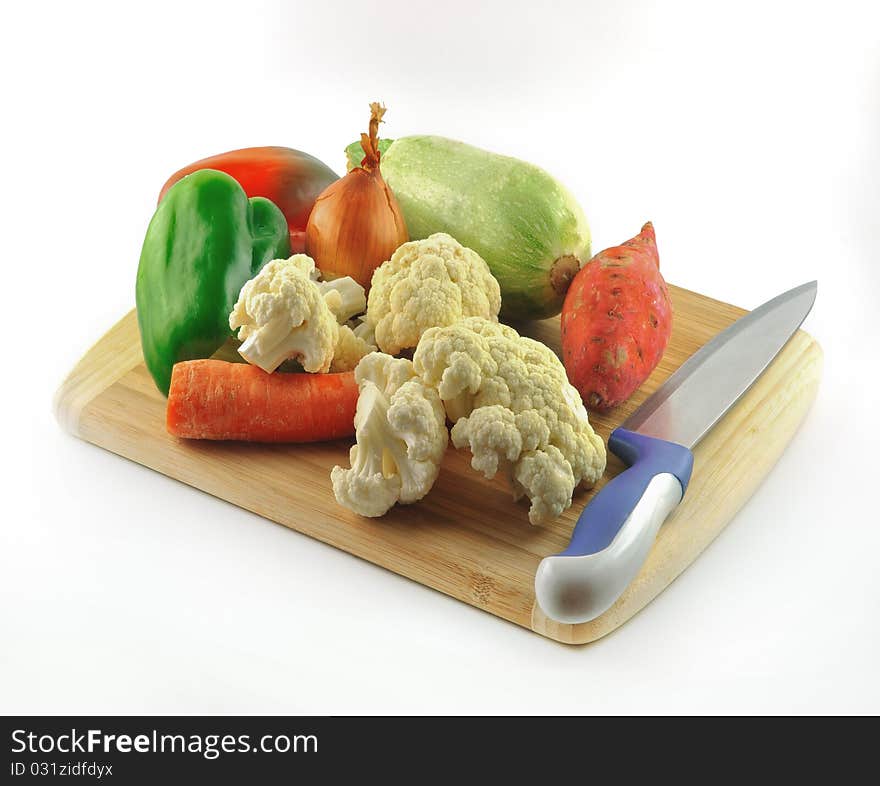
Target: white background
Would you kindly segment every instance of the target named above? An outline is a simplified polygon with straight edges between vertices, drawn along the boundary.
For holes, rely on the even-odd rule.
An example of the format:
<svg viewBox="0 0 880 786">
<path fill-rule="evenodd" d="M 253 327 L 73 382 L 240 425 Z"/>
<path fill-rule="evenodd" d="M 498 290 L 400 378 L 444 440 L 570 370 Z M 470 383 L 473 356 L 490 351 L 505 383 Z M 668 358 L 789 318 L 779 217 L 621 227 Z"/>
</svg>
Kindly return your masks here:
<svg viewBox="0 0 880 786">
<path fill-rule="evenodd" d="M 0 532 L 0 711 L 19 713 L 482 713 L 880 712 L 877 476 L 878 304 L 880 297 L 880 18 L 876 3 L 430 2 L 337 3 L 22 3 L 4 6 L 0 35 L 2 67 L 3 383 L 3 508 Z M 71 438 L 52 420 L 51 394 L 81 353 L 132 306 L 137 255 L 159 188 L 173 169 L 203 156 L 243 146 L 279 144 L 309 151 L 342 171 L 342 149 L 363 128 L 369 99 L 388 103 L 386 134 L 439 133 L 536 162 L 564 180 L 585 205 L 597 250 L 633 236 L 646 218 L 655 221 L 664 275 L 672 282 L 748 308 L 813 277 L 820 280 L 818 304 L 805 326 L 825 347 L 825 375 L 817 403 L 779 465 L 725 532 L 669 590 L 618 632 L 587 648 L 561 646 Z"/>
</svg>

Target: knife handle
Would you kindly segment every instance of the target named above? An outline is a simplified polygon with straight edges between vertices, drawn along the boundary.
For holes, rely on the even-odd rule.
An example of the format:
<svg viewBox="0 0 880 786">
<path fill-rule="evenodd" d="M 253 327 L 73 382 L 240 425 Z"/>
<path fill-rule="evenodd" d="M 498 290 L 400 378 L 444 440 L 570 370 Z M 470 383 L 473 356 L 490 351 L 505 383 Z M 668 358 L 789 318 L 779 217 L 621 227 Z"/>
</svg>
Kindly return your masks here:
<svg viewBox="0 0 880 786">
<path fill-rule="evenodd" d="M 638 573 L 664 520 L 679 503 L 690 479 L 694 454 L 684 446 L 618 428 L 610 435 L 608 448 L 626 463 L 628 468 L 607 483 L 590 502 L 577 521 L 568 548 L 559 554 L 542 559 L 536 574 L 535 588 L 538 604 L 547 616 L 560 622 L 577 623 L 590 621 L 609 609 Z"/>
</svg>

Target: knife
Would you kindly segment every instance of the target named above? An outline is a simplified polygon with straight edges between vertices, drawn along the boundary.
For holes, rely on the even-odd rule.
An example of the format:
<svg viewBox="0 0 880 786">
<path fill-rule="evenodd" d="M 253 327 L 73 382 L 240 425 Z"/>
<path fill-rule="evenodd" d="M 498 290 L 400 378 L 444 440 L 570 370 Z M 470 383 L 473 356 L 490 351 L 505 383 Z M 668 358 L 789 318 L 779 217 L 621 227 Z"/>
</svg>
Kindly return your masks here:
<svg viewBox="0 0 880 786">
<path fill-rule="evenodd" d="M 738 320 L 698 350 L 609 437 L 608 448 L 628 466 L 598 492 L 578 518 L 567 550 L 543 559 L 535 575 L 536 600 L 546 616 L 563 623 L 587 623 L 609 609 L 638 573 L 664 520 L 680 504 L 692 473 L 692 449 L 755 382 L 798 329 L 816 301 L 816 280 L 781 294 Z"/>
</svg>

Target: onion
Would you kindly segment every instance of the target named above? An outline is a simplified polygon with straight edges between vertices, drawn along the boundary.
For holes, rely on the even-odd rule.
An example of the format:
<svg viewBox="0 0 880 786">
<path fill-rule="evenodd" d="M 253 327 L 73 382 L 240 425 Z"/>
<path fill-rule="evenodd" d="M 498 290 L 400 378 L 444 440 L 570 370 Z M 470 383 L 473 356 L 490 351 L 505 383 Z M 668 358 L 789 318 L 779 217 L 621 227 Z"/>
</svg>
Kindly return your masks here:
<svg viewBox="0 0 880 786">
<path fill-rule="evenodd" d="M 365 154 L 360 167 L 353 168 L 346 176 L 327 187 L 318 197 L 311 212 L 306 229 L 306 251 L 324 275 L 350 276 L 365 288 L 369 287 L 374 270 L 391 256 L 398 247 L 409 240 L 406 224 L 396 198 L 381 176 L 378 128 L 386 109 L 378 103 L 370 103 L 369 134 L 361 134 L 361 146 Z"/>
</svg>

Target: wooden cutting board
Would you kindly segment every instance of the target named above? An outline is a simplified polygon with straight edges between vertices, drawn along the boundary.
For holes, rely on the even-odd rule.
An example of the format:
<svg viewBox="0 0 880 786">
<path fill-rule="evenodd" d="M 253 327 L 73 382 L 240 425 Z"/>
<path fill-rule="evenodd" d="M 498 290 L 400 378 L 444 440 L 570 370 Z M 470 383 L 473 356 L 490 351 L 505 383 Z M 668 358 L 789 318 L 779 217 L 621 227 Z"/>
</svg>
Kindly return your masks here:
<svg viewBox="0 0 880 786">
<path fill-rule="evenodd" d="M 587 624 L 559 624 L 547 618 L 535 604 L 533 580 L 540 559 L 564 549 L 575 521 L 593 492 L 577 491 L 571 509 L 550 526 L 532 528 L 527 521 L 527 502 L 514 503 L 502 480 L 488 481 L 469 467 L 469 452 L 449 449 L 436 486 L 420 504 L 396 507 L 382 519 L 363 519 L 336 504 L 328 477 L 334 464 L 347 465 L 350 441 L 308 445 L 266 445 L 180 441 L 167 435 L 164 425 L 165 402 L 143 364 L 134 310 L 117 323 L 78 363 L 56 394 L 56 417 L 70 433 L 188 484 L 546 636 L 567 643 L 587 643 L 608 634 L 643 608 L 674 580 L 722 530 L 766 476 L 797 429 L 816 394 L 822 369 L 822 350 L 808 334 L 799 331 L 756 384 L 696 448 L 694 472 L 685 499 L 663 527 L 644 568 L 617 603 L 601 617 Z M 610 414 L 589 416 L 604 439 L 695 350 L 746 312 L 681 288 L 670 287 L 675 310 L 674 330 L 662 363 L 632 399 Z M 559 350 L 558 319 L 536 323 L 525 332 Z M 622 471 L 622 464 L 610 454 L 605 480 Z"/>
</svg>

